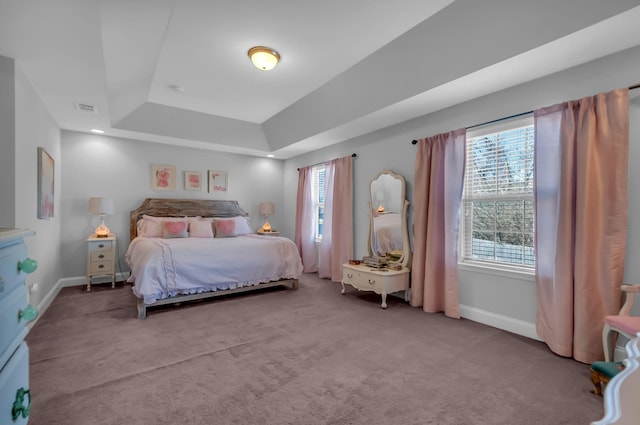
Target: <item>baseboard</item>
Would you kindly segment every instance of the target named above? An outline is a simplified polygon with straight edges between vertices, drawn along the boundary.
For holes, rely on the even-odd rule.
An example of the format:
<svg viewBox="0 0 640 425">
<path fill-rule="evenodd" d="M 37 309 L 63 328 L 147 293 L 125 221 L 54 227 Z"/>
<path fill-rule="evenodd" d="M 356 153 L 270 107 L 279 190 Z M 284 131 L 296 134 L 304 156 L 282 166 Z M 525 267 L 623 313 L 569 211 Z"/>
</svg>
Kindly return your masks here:
<svg viewBox="0 0 640 425">
<path fill-rule="evenodd" d="M 86 284 L 86 276 L 78 276 L 76 277 L 62 278 L 58 280 L 51 290 L 46 295 L 40 302 L 37 307 L 38 311 L 38 316 L 26 326 L 30 330 L 43 315 L 63 287 L 81 286 Z M 116 273 L 116 281 L 124 281 L 129 277 L 129 273 Z"/>
<path fill-rule="evenodd" d="M 461 317 L 477 322 L 536 340 L 542 341 L 542 339 L 537 335 L 535 323 L 528 322 L 473 307 L 465 305 L 460 305 L 460 313 Z"/>
</svg>

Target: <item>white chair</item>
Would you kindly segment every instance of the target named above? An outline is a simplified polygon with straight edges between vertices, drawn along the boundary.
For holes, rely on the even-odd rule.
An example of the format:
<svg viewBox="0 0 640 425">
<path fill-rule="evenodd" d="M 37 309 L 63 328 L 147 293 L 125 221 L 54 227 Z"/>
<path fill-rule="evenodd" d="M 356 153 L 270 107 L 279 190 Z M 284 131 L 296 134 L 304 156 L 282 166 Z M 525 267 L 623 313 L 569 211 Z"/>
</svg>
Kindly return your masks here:
<svg viewBox="0 0 640 425">
<path fill-rule="evenodd" d="M 631 316 L 630 313 L 634 303 L 636 293 L 640 292 L 640 285 L 622 285 L 621 288 L 625 295 L 625 302 L 617 315 L 610 315 L 605 317 L 602 338 L 605 361 L 608 362 L 613 361 L 615 344 L 617 339 L 617 334 L 621 334 L 631 339 L 635 337 L 640 331 L 640 316 Z"/>
</svg>

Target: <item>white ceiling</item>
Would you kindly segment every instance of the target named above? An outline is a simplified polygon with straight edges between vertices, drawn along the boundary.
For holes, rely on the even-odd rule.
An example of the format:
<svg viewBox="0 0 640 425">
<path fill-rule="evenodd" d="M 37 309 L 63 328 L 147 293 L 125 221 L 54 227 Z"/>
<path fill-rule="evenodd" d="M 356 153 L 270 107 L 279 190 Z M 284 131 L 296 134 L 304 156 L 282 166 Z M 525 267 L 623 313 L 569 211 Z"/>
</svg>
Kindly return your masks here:
<svg viewBox="0 0 640 425">
<path fill-rule="evenodd" d="M 640 0 L 483 0 L 175 0 L 0 0 L 0 55 L 15 58 L 61 128 L 86 132 L 95 127 L 120 137 L 255 155 L 275 154 L 277 158 L 287 158 L 357 136 L 632 47 L 640 44 Z M 273 71 L 265 72 L 252 67 L 246 51 L 257 44 L 276 48 L 283 59 Z M 95 105 L 97 113 L 80 112 L 75 103 Z"/>
</svg>

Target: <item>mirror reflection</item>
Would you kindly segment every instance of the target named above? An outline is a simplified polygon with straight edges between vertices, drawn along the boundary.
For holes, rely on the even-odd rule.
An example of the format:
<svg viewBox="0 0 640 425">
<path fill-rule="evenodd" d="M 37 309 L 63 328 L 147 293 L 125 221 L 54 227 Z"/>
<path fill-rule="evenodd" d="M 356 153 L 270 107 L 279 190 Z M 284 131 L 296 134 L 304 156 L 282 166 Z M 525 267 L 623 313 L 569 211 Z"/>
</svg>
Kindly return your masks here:
<svg viewBox="0 0 640 425">
<path fill-rule="evenodd" d="M 410 257 L 408 253 L 409 249 L 408 234 L 406 226 L 406 216 L 408 202 L 405 198 L 405 182 L 403 177 L 385 169 L 380 172 L 370 183 L 370 200 L 371 212 L 369 242 L 369 250 L 372 255 L 390 257 L 406 266 Z"/>
</svg>

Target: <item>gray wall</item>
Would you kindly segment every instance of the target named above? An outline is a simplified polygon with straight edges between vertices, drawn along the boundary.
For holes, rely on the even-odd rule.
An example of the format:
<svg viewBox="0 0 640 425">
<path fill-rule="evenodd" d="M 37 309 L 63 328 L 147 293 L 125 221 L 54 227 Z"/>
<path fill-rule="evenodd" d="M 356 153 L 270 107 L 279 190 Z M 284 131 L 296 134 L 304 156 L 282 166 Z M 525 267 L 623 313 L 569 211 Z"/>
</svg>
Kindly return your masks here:
<svg viewBox="0 0 640 425">
<path fill-rule="evenodd" d="M 286 234 L 294 233 L 297 175 L 297 168 L 354 153 L 359 154 L 354 163 L 354 247 L 356 259 L 365 255 L 368 227 L 368 182 L 383 168 L 389 168 L 407 179 L 407 197 L 411 202 L 414 182 L 415 145 L 410 144 L 412 140 L 513 115 L 560 102 L 635 84 L 640 82 L 640 48 L 634 48 L 543 78 L 461 104 L 333 146 L 287 160 L 284 169 L 284 200 L 286 215 Z M 532 276 L 512 273 L 497 273 L 487 270 L 460 266 L 459 273 L 461 312 L 463 316 L 535 338 L 536 293 Z M 640 186 L 630 184 L 629 228 L 625 282 L 640 282 L 640 265 L 636 259 L 640 246 Z M 640 118 L 637 89 L 633 94 L 631 117 L 632 125 L 630 158 L 640 158 Z M 630 166 L 630 182 L 640 181 L 640 171 Z M 409 208 L 409 222 L 413 223 L 413 208 Z"/>
<path fill-rule="evenodd" d="M 16 65 L 14 78 L 15 102 L 13 107 L 0 113 L 1 120 L 5 119 L 5 112 L 15 117 L 13 156 L 0 156 L 0 168 L 15 169 L 14 176 L 1 184 L 13 186 L 13 196 L 2 194 L 1 203 L 10 205 L 14 210 L 14 222 L 7 224 L 12 227 L 25 228 L 35 231 L 35 236 L 25 238 L 30 256 L 38 261 L 38 269 L 27 277 L 27 285 L 37 284 L 29 294 L 29 303 L 38 306 L 51 291 L 62 275 L 60 250 L 61 208 L 62 188 L 60 184 L 62 161 L 60 149 L 60 131 L 41 101 L 35 90 L 18 65 Z M 55 194 L 54 219 L 37 219 L 37 147 L 44 147 L 55 161 L 54 178 Z"/>
<path fill-rule="evenodd" d="M 5 227 L 9 228 L 15 226 L 15 210 L 14 206 L 15 198 L 15 159 L 15 67 L 14 60 L 6 57 L 0 56 L 0 180 L 4 184 L 0 184 L 0 227 Z"/>
<path fill-rule="evenodd" d="M 148 197 L 165 198 L 216 199 L 236 200 L 242 208 L 250 214 L 253 228 L 258 229 L 265 219 L 258 215 L 258 205 L 262 200 L 275 202 L 275 215 L 269 218 L 271 224 L 278 230 L 284 221 L 283 206 L 283 162 L 278 160 L 225 153 L 76 132 L 62 131 L 62 153 L 65 165 L 62 177 L 63 194 L 62 201 L 62 231 L 61 244 L 65 277 L 84 276 L 86 267 L 86 239 L 99 224 L 99 217 L 87 214 L 88 198 L 97 196 L 114 198 L 115 214 L 105 218 L 106 225 L 118 238 L 119 271 L 129 271 L 123 258 L 129 242 L 129 213 Z M 151 184 L 151 164 L 175 165 L 177 174 L 176 191 L 153 191 Z M 229 172 L 228 194 L 208 194 L 206 184 L 206 170 L 220 170 Z M 184 171 L 200 171 L 203 177 L 203 187 L 201 191 L 184 191 Z"/>
</svg>

